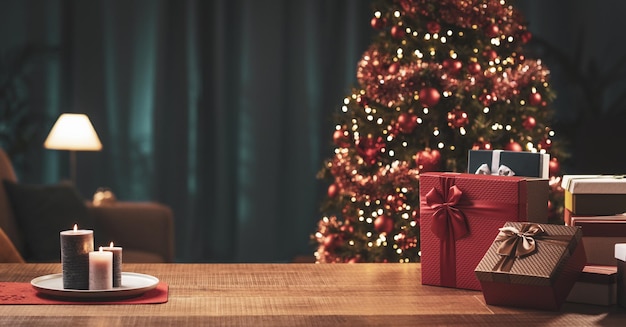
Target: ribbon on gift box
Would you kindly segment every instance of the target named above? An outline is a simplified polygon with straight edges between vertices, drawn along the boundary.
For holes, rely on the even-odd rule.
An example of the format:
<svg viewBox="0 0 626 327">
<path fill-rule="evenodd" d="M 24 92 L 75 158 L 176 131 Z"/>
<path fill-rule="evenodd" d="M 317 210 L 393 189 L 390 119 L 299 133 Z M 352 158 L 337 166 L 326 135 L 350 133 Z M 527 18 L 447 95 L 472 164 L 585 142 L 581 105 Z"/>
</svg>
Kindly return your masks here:
<svg viewBox="0 0 626 327">
<path fill-rule="evenodd" d="M 492 270 L 500 272 L 510 272 L 516 259 L 535 254 L 537 251 L 537 241 L 552 243 L 566 247 L 569 243 L 572 237 L 571 235 L 547 235 L 543 227 L 538 224 L 522 224 L 520 229 L 510 226 L 500 228 L 496 240 L 502 242 L 496 251 L 501 257 Z M 571 247 L 568 252 L 571 252 Z"/>
<path fill-rule="evenodd" d="M 491 165 L 485 163 L 481 164 L 475 172 L 475 174 L 491 175 L 508 176 L 514 176 L 515 172 L 511 169 L 505 165 L 500 165 L 500 155 L 502 152 L 502 150 L 492 150 L 491 161 L 492 159 Z"/>
<path fill-rule="evenodd" d="M 455 185 L 455 177 L 440 177 L 441 193 L 437 188 L 433 187 L 422 200 L 426 204 L 422 213 L 424 217 L 433 216 L 431 231 L 440 241 L 440 280 L 442 286 L 456 287 L 456 241 L 471 233 L 466 217 L 479 215 L 484 217 L 513 216 L 517 215 L 517 207 L 503 204 L 490 200 L 469 199 L 467 196 L 463 196 L 463 191 Z"/>
<path fill-rule="evenodd" d="M 510 176 L 514 176 L 515 172 L 511 169 L 505 165 L 501 165 L 494 171 L 493 172 L 487 164 L 483 163 L 479 167 L 475 172 L 475 174 L 489 175 Z"/>
</svg>

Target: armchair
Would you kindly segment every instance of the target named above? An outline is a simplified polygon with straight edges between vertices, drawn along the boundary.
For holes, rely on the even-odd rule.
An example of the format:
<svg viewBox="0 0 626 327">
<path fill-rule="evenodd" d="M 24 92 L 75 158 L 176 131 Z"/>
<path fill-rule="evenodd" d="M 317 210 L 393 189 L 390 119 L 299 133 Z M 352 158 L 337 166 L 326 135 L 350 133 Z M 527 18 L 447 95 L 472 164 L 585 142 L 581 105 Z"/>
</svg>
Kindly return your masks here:
<svg viewBox="0 0 626 327">
<path fill-rule="evenodd" d="M 173 213 L 169 207 L 155 202 L 118 202 L 105 205 L 95 206 L 88 202 L 80 209 L 86 212 L 93 226 L 96 245 L 106 245 L 110 241 L 124 248 L 123 260 L 130 263 L 157 262 L 173 262 L 174 248 Z M 17 179 L 12 165 L 4 150 L 0 148 L 0 262 L 28 262 L 32 260 L 26 250 L 29 237 L 24 227 L 24 222 L 18 221 L 18 216 L 14 210 L 15 206 L 7 189 L 8 185 L 17 185 Z M 60 245 L 58 240 L 55 244 L 45 244 L 42 246 L 58 249 Z M 57 237 L 60 230 L 50 230 L 51 237 Z M 60 260 L 60 252 L 57 260 Z"/>
</svg>

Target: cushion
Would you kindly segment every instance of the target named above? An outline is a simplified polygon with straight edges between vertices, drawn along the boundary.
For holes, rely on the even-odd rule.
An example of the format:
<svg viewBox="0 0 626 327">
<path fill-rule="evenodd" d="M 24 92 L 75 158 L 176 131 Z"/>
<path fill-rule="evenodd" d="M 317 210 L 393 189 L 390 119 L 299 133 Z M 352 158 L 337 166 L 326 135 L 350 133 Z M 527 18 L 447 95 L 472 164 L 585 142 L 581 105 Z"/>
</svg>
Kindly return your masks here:
<svg viewBox="0 0 626 327">
<path fill-rule="evenodd" d="M 60 262 L 60 231 L 72 229 L 75 223 L 81 229 L 93 229 L 93 220 L 89 215 L 83 200 L 71 184 L 47 185 L 34 185 L 15 183 L 7 180 L 3 180 L 16 220 L 24 238 L 24 259 L 29 262 Z"/>
</svg>

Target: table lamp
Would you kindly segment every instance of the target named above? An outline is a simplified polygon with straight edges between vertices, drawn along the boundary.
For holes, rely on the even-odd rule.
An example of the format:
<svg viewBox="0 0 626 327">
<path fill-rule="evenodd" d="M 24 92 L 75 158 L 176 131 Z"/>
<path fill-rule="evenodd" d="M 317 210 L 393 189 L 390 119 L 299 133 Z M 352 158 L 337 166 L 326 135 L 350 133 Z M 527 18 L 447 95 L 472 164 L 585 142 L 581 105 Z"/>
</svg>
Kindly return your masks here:
<svg viewBox="0 0 626 327">
<path fill-rule="evenodd" d="M 76 151 L 101 151 L 102 145 L 94 128 L 86 114 L 62 113 L 52 128 L 44 144 L 45 149 L 65 150 L 69 150 L 70 154 L 70 166 L 71 182 L 76 186 Z"/>
</svg>

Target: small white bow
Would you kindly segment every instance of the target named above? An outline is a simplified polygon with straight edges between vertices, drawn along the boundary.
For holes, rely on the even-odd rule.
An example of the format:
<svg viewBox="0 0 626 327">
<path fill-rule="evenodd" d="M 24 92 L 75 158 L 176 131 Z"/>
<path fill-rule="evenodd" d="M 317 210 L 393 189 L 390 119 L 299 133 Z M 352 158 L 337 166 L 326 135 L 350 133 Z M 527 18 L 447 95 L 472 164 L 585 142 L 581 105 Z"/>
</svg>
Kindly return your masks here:
<svg viewBox="0 0 626 327">
<path fill-rule="evenodd" d="M 515 172 L 511 169 L 505 165 L 500 165 L 497 170 L 497 171 L 493 172 L 487 164 L 483 164 L 479 166 L 480 167 L 476 170 L 475 174 L 489 175 L 510 176 L 514 176 Z"/>
</svg>

